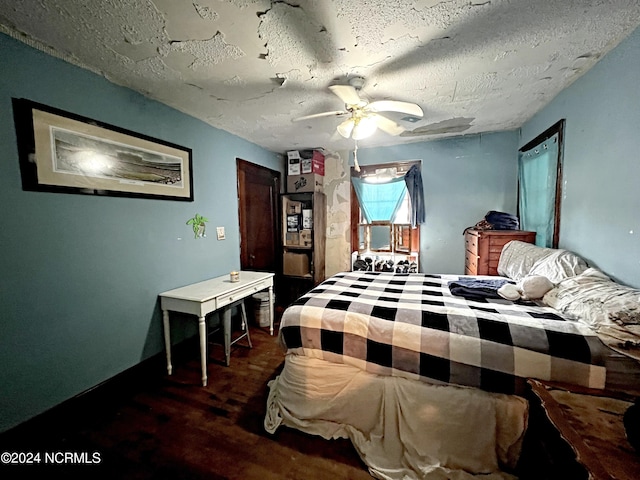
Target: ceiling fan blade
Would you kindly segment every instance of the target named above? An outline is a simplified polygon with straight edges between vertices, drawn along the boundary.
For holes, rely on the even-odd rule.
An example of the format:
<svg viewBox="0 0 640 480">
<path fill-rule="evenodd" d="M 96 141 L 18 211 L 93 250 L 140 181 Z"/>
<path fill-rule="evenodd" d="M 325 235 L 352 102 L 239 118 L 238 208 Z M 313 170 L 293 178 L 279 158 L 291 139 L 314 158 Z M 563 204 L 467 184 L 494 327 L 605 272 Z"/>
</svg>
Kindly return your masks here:
<svg viewBox="0 0 640 480">
<path fill-rule="evenodd" d="M 342 100 L 345 104 L 350 105 L 356 105 L 362 102 L 361 98 L 359 96 L 357 90 L 353 86 L 349 85 L 334 85 L 329 87 L 330 90 Z"/>
<path fill-rule="evenodd" d="M 414 103 L 389 100 L 381 100 L 372 102 L 365 107 L 365 110 L 373 112 L 383 112 L 388 111 L 405 113 L 413 116 L 420 117 L 424 115 L 421 107 Z"/>
<path fill-rule="evenodd" d="M 350 113 L 349 112 L 342 110 L 340 111 L 331 111 L 314 114 L 309 115 L 296 118 L 291 121 L 295 122 L 322 117 L 333 116 L 338 116 L 346 114 Z"/>
<path fill-rule="evenodd" d="M 394 136 L 398 136 L 406 130 L 402 126 L 395 122 L 381 115 L 377 114 L 372 116 L 378 128 L 388 134 Z"/>
</svg>

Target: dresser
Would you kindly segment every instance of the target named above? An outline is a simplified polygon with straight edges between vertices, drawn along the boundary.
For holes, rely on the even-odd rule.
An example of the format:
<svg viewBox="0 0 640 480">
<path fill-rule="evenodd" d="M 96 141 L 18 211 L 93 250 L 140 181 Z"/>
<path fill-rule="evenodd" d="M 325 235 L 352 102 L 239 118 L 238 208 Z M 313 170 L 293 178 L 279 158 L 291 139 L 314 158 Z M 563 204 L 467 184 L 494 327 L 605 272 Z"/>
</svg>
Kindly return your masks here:
<svg viewBox="0 0 640 480">
<path fill-rule="evenodd" d="M 465 275 L 498 275 L 497 268 L 501 252 L 504 245 L 512 240 L 516 240 L 531 243 L 535 243 L 536 232 L 516 230 L 480 230 L 468 229 L 465 234 Z"/>
</svg>

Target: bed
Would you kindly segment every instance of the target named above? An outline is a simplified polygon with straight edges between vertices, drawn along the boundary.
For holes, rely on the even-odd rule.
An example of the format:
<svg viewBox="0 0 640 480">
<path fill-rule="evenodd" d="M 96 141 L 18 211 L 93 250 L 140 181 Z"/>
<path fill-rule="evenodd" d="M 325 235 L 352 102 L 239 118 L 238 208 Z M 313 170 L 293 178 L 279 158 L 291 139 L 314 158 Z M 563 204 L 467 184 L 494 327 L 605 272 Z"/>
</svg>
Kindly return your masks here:
<svg viewBox="0 0 640 480">
<path fill-rule="evenodd" d="M 516 467 L 528 421 L 528 404 L 524 397 L 528 377 L 597 389 L 609 388 L 612 382 L 636 383 L 637 361 L 626 354 L 634 342 L 626 337 L 622 348 L 612 349 L 616 341 L 604 340 L 591 320 L 580 322 L 570 310 L 568 298 L 577 294 L 576 280 L 593 272 L 583 259 L 563 250 L 542 249 L 522 242 L 512 242 L 503 248 L 499 269 L 505 284 L 522 285 L 525 279 L 544 275 L 554 287 L 538 299 L 524 298 L 511 301 L 495 293 L 462 296 L 452 287 L 470 280 L 495 281 L 497 277 L 473 277 L 453 275 L 401 274 L 382 272 L 344 272 L 334 275 L 296 301 L 284 312 L 278 336 L 286 355 L 283 372 L 270 383 L 264 427 L 272 434 L 282 425 L 329 439 L 349 437 L 372 476 L 379 479 L 510 478 Z M 636 318 L 633 309 L 640 299 L 638 290 L 628 289 L 629 301 L 623 303 L 625 319 Z M 632 319 L 624 325 L 635 326 Z"/>
</svg>

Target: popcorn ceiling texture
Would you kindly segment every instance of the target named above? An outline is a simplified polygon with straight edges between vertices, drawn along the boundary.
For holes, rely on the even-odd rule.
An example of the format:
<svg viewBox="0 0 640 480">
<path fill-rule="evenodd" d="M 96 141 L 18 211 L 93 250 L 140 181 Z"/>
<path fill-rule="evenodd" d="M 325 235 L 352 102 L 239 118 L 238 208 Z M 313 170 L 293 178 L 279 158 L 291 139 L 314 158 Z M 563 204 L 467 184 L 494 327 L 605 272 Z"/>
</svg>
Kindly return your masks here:
<svg viewBox="0 0 640 480">
<path fill-rule="evenodd" d="M 545 0 L 320 0 L 199 0 L 193 3 L 170 0 L 0 0 L 0 31 L 106 77 L 113 81 L 273 151 L 320 147 L 334 152 L 353 148 L 353 144 L 334 133 L 340 118 L 331 117 L 293 123 L 292 118 L 345 107 L 327 86 L 359 75 L 367 79 L 361 94 L 372 100 L 393 99 L 418 103 L 426 113 L 424 119 L 411 124 L 398 114 L 387 114 L 407 130 L 396 138 L 380 132 L 359 144 L 363 147 L 429 140 L 445 136 L 516 129 L 640 25 L 640 2 L 633 0 L 568 0 L 556 3 Z"/>
</svg>

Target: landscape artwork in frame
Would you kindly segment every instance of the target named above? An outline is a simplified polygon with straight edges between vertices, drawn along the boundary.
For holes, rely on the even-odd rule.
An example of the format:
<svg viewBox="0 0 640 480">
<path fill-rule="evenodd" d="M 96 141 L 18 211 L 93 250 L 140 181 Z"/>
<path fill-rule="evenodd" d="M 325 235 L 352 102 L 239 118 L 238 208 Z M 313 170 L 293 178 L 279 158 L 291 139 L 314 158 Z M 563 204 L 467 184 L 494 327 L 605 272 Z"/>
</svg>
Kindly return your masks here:
<svg viewBox="0 0 640 480">
<path fill-rule="evenodd" d="M 14 116 L 18 143 L 23 190 L 138 197 L 188 201 L 193 201 L 192 174 L 192 153 L 190 149 L 23 99 L 13 99 Z"/>
</svg>

